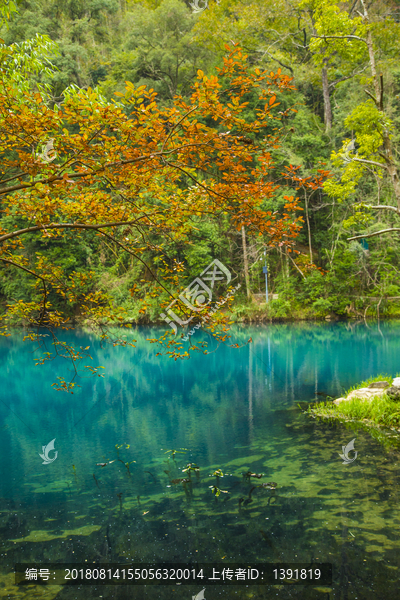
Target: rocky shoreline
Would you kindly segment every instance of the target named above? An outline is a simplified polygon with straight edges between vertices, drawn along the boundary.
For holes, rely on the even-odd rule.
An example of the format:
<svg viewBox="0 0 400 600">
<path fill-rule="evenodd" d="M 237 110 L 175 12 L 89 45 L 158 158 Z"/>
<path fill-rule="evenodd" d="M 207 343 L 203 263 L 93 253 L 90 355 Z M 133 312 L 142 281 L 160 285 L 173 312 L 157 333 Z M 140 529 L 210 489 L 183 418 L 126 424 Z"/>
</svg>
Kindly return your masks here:
<svg viewBox="0 0 400 600">
<path fill-rule="evenodd" d="M 391 385 L 388 381 L 377 381 L 372 383 L 367 387 L 360 388 L 352 391 L 345 397 L 341 397 L 334 400 L 333 403 L 337 405 L 351 400 L 355 398 L 366 400 L 366 399 L 371 400 L 376 397 L 387 395 L 391 400 L 400 401 L 400 377 L 395 377 Z"/>
</svg>

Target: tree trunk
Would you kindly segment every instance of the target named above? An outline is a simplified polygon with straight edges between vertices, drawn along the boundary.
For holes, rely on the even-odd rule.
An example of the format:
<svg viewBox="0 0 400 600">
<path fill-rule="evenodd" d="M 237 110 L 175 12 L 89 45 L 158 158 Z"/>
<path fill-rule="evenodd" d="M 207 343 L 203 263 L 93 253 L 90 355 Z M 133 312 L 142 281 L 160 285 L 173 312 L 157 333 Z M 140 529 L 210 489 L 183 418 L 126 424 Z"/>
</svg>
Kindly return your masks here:
<svg viewBox="0 0 400 600">
<path fill-rule="evenodd" d="M 324 59 L 324 66 L 322 69 L 322 82 L 324 105 L 324 114 L 325 130 L 327 134 L 329 132 L 332 126 L 332 111 L 329 91 L 328 72 L 326 64 L 327 60 L 328 59 Z"/>
<path fill-rule="evenodd" d="M 400 182 L 398 169 L 393 157 L 392 144 L 389 130 L 384 125 L 383 132 L 383 147 L 386 159 L 386 168 L 392 183 L 398 209 L 400 210 Z M 375 102 L 378 109 L 383 112 L 383 79 L 382 74 L 379 81 L 376 68 L 375 56 L 371 29 L 368 26 L 366 40 L 369 56 L 369 61 L 373 82 L 375 94 Z M 364 10 L 364 19 L 369 26 L 369 17 L 364 0 L 360 0 Z"/>
<path fill-rule="evenodd" d="M 242 228 L 242 238 L 243 250 L 244 270 L 246 286 L 247 298 L 249 299 L 251 298 L 250 285 L 249 275 L 248 262 L 247 249 L 246 240 L 245 229 L 243 225 Z"/>
<path fill-rule="evenodd" d="M 391 163 L 389 164 L 387 169 L 391 178 L 392 183 L 396 199 L 397 204 L 397 208 L 398 208 L 400 212 L 400 184 L 398 171 L 396 166 L 394 163 L 392 155 L 391 158 Z M 388 139 L 389 141 L 389 135 L 388 137 L 387 135 Z"/>
<path fill-rule="evenodd" d="M 378 109 L 381 104 L 380 100 L 380 96 L 381 92 L 376 70 L 375 56 L 373 46 L 372 33 L 369 27 L 369 17 L 366 6 L 363 0 L 361 2 L 364 12 L 364 20 L 366 21 L 367 27 L 366 41 L 369 55 L 369 60 L 371 72 L 373 80 L 376 102 Z"/>
<path fill-rule="evenodd" d="M 306 216 L 308 232 L 308 237 L 310 256 L 310 262 L 312 265 L 313 261 L 312 246 L 311 234 L 309 218 L 308 205 L 307 192 L 305 192 L 305 202 Z"/>
</svg>

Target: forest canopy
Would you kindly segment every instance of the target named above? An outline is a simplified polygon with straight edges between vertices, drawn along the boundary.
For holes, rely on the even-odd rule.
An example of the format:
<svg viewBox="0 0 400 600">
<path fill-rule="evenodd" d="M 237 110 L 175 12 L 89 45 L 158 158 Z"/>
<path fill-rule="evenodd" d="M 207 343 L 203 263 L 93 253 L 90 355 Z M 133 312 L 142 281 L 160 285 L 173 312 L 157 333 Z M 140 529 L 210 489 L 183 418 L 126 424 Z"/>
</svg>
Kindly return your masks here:
<svg viewBox="0 0 400 600">
<path fill-rule="evenodd" d="M 266 3 L 260 0 L 245 2 L 209 1 L 206 8 L 198 12 L 181 0 L 147 2 L 30 0 L 2 5 L 1 58 L 0 293 L 3 328 L 22 323 L 37 337 L 37 328 L 55 329 L 89 321 L 101 327 L 114 323 L 163 322 L 160 316 L 164 307 L 213 260 L 220 259 L 232 275 L 232 284 L 242 284 L 229 311 L 219 311 L 210 324 L 210 332 L 223 336 L 229 319 L 264 318 L 316 318 L 397 314 L 400 214 L 398 135 L 400 101 L 399 14 L 395 2 L 329 4 L 326 0 Z M 263 304 L 265 284 L 263 266 L 268 268 L 270 302 Z M 168 348 L 172 356 L 186 354 L 178 342 Z"/>
</svg>

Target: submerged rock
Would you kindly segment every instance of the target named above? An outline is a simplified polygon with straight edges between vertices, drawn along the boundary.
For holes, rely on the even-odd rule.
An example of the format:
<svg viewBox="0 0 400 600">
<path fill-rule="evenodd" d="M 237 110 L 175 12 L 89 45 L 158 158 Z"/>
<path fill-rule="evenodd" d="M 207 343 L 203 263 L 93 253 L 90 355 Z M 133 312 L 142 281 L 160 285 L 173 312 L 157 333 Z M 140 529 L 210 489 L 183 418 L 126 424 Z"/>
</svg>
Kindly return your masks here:
<svg viewBox="0 0 400 600">
<path fill-rule="evenodd" d="M 373 388 L 367 387 L 369 388 L 361 388 L 353 391 L 347 396 L 347 400 L 350 400 L 354 398 L 368 399 L 372 399 L 372 398 L 377 396 L 381 396 L 386 393 L 386 389 L 380 388 Z"/>
<path fill-rule="evenodd" d="M 392 387 L 400 387 L 400 377 L 397 377 L 393 379 Z"/>
<path fill-rule="evenodd" d="M 370 389 L 382 389 L 386 388 L 390 386 L 389 382 L 385 381 L 379 381 L 371 383 L 368 387 Z"/>
<path fill-rule="evenodd" d="M 400 387 L 394 386 L 391 387 L 385 390 L 386 393 L 390 398 L 392 400 L 400 401 Z"/>
</svg>

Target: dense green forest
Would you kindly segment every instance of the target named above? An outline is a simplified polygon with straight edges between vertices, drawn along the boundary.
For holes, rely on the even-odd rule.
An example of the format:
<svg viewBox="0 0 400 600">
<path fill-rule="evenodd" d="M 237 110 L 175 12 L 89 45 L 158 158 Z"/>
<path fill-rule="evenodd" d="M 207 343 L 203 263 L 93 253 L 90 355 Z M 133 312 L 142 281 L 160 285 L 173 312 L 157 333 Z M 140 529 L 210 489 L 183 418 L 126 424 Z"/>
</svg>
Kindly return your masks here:
<svg viewBox="0 0 400 600">
<path fill-rule="evenodd" d="M 229 47 L 241 47 L 251 68 L 288 74 L 294 87 L 278 97 L 283 115 L 280 125 L 280 143 L 272 151 L 271 180 L 281 187 L 263 202 L 262 210 L 283 215 L 286 196 L 295 194 L 301 205 L 302 226 L 291 253 L 284 244 L 270 244 L 267 234 L 259 235 L 249 227 L 237 228 L 230 219 L 209 213 L 191 221 L 191 237 L 185 242 L 171 238 L 164 247 L 182 268 L 182 278 L 169 290 L 175 294 L 197 276 L 216 258 L 230 270 L 233 282 L 242 284 L 231 307 L 235 318 L 318 318 L 386 316 L 400 313 L 400 237 L 399 127 L 400 119 L 400 9 L 395 1 L 366 2 L 357 0 L 336 5 L 324 0 L 222 0 L 206 4 L 171 0 L 137 2 L 126 0 L 23 0 L 17 3 L 17 11 L 5 18 L 0 35 L 4 47 L 18 47 L 48 66 L 30 71 L 31 86 L 44 86 L 52 103 L 62 104 L 67 90 L 96 89 L 105 104 L 124 94 L 126 81 L 156 91 L 156 103 L 165 110 L 172 106 L 176 94 L 187 100 L 200 70 L 210 78 L 221 65 Z M 119 245 L 88 233 L 78 238 L 69 236 L 47 242 L 33 233 L 26 236 L 25 252 L 28 262 L 45 253 L 60 262 L 67 273 L 91 271 L 91 292 L 108 293 L 126 311 L 132 321 L 158 321 L 161 310 L 161 297 L 155 293 L 153 276 L 161 267 L 157 253 L 149 245 L 139 261 L 120 250 Z M 0 265 L 0 301 L 4 311 L 9 304 L 31 301 L 34 290 L 31 274 L 26 270 L 16 270 L 4 263 Z M 22 220 L 3 207 L 0 225 L 3 231 L 22 226 Z M 246 116 L 256 113 L 258 99 L 250 93 L 247 98 Z M 307 186 L 307 181 L 318 176 L 318 169 L 330 172 L 319 185 Z M 264 264 L 268 264 L 270 303 L 265 304 Z M 290 165 L 296 168 L 297 179 L 284 177 Z M 43 36 L 37 46 L 23 44 L 39 35 Z M 71 317 L 79 311 L 73 302 L 68 307 Z"/>
</svg>

